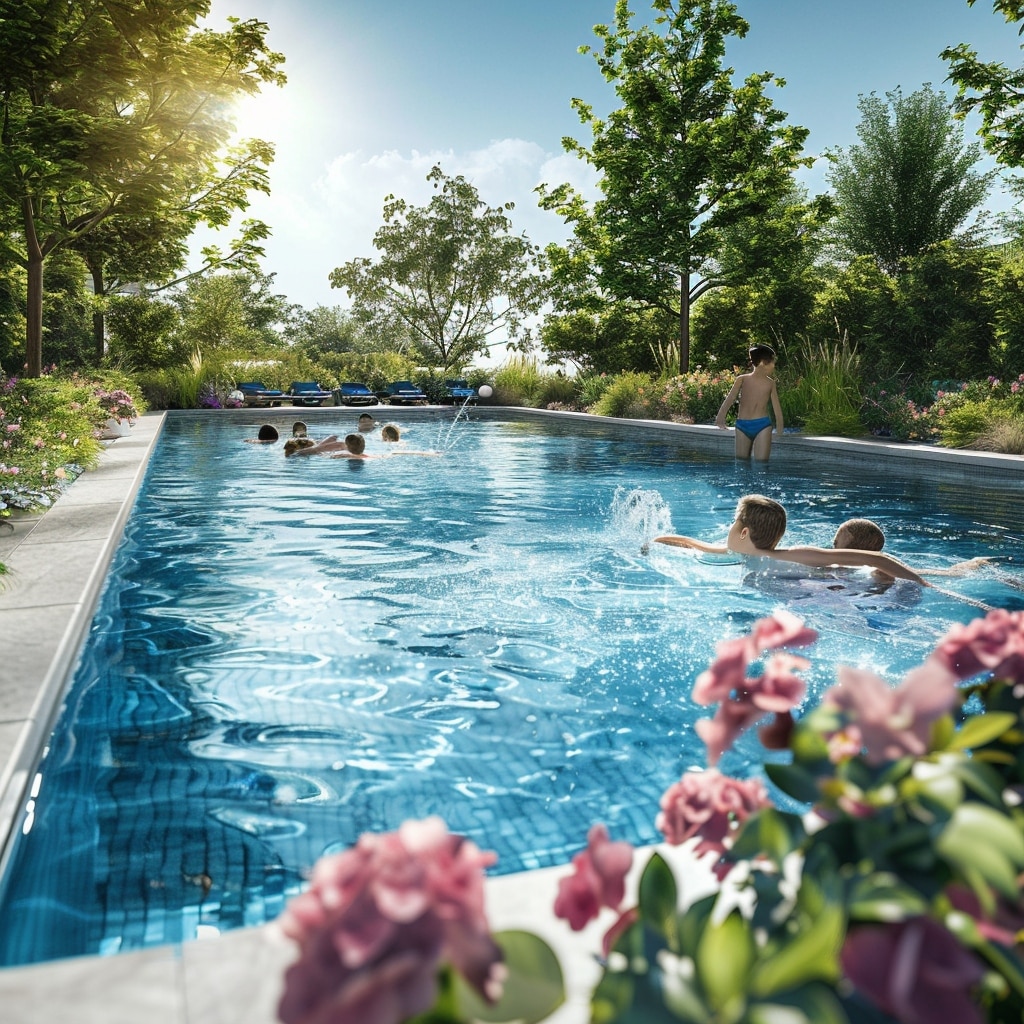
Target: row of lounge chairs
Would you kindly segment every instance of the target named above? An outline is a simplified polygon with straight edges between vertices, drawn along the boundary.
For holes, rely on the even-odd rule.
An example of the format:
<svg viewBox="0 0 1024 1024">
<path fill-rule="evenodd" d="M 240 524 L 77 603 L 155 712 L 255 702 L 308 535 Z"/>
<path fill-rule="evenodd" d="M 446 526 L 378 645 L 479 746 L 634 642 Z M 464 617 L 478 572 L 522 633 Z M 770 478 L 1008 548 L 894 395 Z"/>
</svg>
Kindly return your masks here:
<svg viewBox="0 0 1024 1024">
<path fill-rule="evenodd" d="M 368 406 L 382 403 L 396 405 L 424 405 L 429 403 L 428 396 L 411 381 L 394 381 L 382 392 L 374 392 L 363 383 L 345 382 L 333 390 L 326 390 L 317 382 L 292 382 L 287 392 L 266 387 L 262 381 L 240 382 L 235 387 L 242 396 L 243 404 L 250 407 L 274 407 L 289 403 L 294 406 L 319 406 L 332 399 L 335 405 L 354 406 Z M 450 401 L 476 401 L 477 391 L 468 386 L 465 380 L 445 381 L 446 398 Z"/>
</svg>

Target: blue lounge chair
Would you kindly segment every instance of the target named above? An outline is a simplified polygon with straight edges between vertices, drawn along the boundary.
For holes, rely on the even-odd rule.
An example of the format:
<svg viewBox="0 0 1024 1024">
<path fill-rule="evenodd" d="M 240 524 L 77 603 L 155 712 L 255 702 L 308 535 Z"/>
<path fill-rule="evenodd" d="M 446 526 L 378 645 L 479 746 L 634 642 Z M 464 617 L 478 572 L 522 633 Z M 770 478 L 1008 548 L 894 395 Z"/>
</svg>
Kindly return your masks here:
<svg viewBox="0 0 1024 1024">
<path fill-rule="evenodd" d="M 238 391 L 242 393 L 243 401 L 246 406 L 266 407 L 281 406 L 289 398 L 282 391 L 275 389 L 268 389 L 261 380 L 252 382 L 241 382 L 236 385 Z"/>
<path fill-rule="evenodd" d="M 289 395 L 291 397 L 293 406 L 320 406 L 325 401 L 332 398 L 332 392 L 323 390 L 318 382 L 301 382 L 293 381 L 290 386 Z"/>
</svg>

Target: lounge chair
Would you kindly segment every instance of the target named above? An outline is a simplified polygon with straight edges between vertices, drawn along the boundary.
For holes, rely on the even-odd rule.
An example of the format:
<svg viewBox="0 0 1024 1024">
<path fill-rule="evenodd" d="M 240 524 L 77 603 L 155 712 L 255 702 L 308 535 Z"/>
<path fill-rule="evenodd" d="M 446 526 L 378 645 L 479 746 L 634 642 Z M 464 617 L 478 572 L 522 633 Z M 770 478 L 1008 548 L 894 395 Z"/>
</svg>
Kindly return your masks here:
<svg viewBox="0 0 1024 1024">
<path fill-rule="evenodd" d="M 237 390 L 242 393 L 244 405 L 252 407 L 280 406 L 289 399 L 281 390 L 267 388 L 260 380 L 252 382 L 241 382 L 236 385 Z"/>
<path fill-rule="evenodd" d="M 290 386 L 289 397 L 291 397 L 293 406 L 320 406 L 325 401 L 333 397 L 332 392 L 323 390 L 318 382 L 301 382 L 293 381 Z"/>
</svg>

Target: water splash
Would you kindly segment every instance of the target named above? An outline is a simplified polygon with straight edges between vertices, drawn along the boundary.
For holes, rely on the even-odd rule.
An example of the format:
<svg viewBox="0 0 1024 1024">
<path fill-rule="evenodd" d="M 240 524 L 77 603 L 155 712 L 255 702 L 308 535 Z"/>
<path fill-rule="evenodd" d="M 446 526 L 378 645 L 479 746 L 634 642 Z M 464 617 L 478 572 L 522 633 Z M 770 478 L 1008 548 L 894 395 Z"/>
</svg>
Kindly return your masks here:
<svg viewBox="0 0 1024 1024">
<path fill-rule="evenodd" d="M 450 450 L 452 446 L 452 432 L 473 396 L 468 394 L 457 411 L 449 426 L 448 430 L 439 446 L 441 450 L 446 452 Z"/>
<path fill-rule="evenodd" d="M 614 536 L 625 546 L 635 551 L 645 550 L 654 537 L 673 532 L 671 513 L 667 503 L 659 491 L 636 488 L 628 489 L 621 486 L 614 491 L 609 517 L 609 527 Z"/>
</svg>

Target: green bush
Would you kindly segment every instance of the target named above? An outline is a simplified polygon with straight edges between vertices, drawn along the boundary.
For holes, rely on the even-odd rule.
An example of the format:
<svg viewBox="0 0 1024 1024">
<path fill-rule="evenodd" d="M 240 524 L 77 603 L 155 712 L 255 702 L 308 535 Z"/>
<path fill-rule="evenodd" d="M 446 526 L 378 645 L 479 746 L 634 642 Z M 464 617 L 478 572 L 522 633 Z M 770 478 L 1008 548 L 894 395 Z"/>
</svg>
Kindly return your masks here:
<svg viewBox="0 0 1024 1024">
<path fill-rule="evenodd" d="M 615 378 L 603 373 L 601 374 L 590 374 L 577 378 L 576 391 L 580 405 L 585 409 L 592 409 Z"/>
<path fill-rule="evenodd" d="M 536 407 L 540 405 L 546 377 L 551 376 L 540 369 L 536 360 L 525 356 L 515 356 L 506 361 L 494 374 L 494 402 L 499 405 Z"/>
<path fill-rule="evenodd" d="M 698 366 L 688 374 L 675 376 L 660 382 L 659 402 L 664 414 L 656 417 L 691 423 L 713 423 L 718 411 L 734 382 L 738 369 L 728 372 L 712 370 Z"/>
<path fill-rule="evenodd" d="M 964 400 L 959 402 L 949 410 L 942 408 L 934 411 L 938 421 L 939 443 L 942 447 L 959 448 L 975 448 L 979 439 L 984 435 L 991 433 L 999 423 L 1013 422 L 1015 418 L 1013 412 L 1002 403 L 997 401 Z"/>
<path fill-rule="evenodd" d="M 649 405 L 654 397 L 652 393 L 652 381 L 648 375 L 639 373 L 624 373 L 615 376 L 591 411 L 598 415 L 621 418 L 648 418 Z"/>
</svg>

